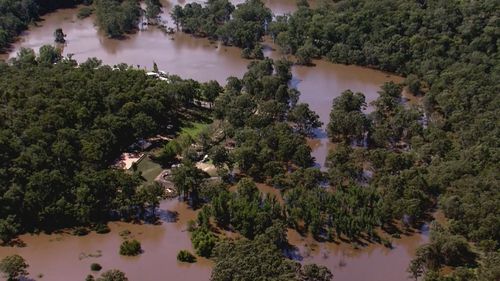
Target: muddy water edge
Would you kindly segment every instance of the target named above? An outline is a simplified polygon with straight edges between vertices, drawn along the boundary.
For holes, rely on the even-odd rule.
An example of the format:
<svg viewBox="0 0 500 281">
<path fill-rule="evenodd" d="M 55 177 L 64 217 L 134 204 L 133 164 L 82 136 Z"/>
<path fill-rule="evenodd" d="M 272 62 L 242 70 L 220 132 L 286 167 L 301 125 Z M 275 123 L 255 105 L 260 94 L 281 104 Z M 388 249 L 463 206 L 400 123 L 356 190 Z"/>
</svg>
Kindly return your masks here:
<svg viewBox="0 0 500 281">
<path fill-rule="evenodd" d="M 17 253 L 27 259 L 31 278 L 50 281 L 69 280 L 83 280 L 90 272 L 90 264 L 96 262 L 101 264 L 104 270 L 117 268 L 125 272 L 130 280 L 187 280 L 208 280 L 213 262 L 200 258 L 193 266 L 176 262 L 176 255 L 179 250 L 192 248 L 186 228 L 187 221 L 195 217 L 197 213 L 178 200 L 163 201 L 160 207 L 161 225 L 141 225 L 118 222 L 110 223 L 111 232 L 107 234 L 92 233 L 86 236 L 79 237 L 64 233 L 33 235 L 27 234 L 20 237 L 27 247 L 0 247 L 0 258 Z M 124 62 L 137 67 L 151 69 L 154 61 L 162 71 L 201 81 L 216 80 L 223 84 L 228 76 L 242 77 L 249 61 L 241 58 L 239 49 L 225 46 L 200 38 L 196 38 L 180 33 L 168 35 L 154 27 L 131 34 L 124 40 L 111 40 L 98 31 L 94 25 L 92 17 L 81 20 L 76 17 L 78 9 L 64 9 L 44 16 L 43 20 L 23 34 L 10 53 L 0 58 L 6 59 L 14 56 L 21 47 L 37 49 L 44 44 L 53 44 L 53 31 L 60 27 L 67 35 L 67 43 L 63 48 L 63 55 L 73 54 L 73 58 L 80 62 L 94 56 L 111 65 Z M 290 242 L 296 246 L 297 258 L 305 263 L 315 262 L 329 267 L 333 272 L 337 281 L 358 281 L 365 280 L 396 281 L 407 280 L 406 268 L 417 246 L 427 241 L 428 237 L 425 230 L 393 241 L 394 248 L 390 250 L 380 245 L 369 245 L 355 251 L 350 245 L 330 243 L 318 243 L 293 231 L 288 232 Z M 332 64 L 324 61 L 315 61 L 315 67 L 294 66 L 292 84 L 301 91 L 301 101 L 309 104 L 312 110 L 316 111 L 324 125 L 328 123 L 332 100 L 346 89 L 363 92 L 369 102 L 375 99 L 380 86 L 387 81 L 402 82 L 401 77 L 361 67 Z M 119 245 L 124 239 L 119 233 L 128 229 L 133 237 L 141 241 L 145 253 L 137 257 L 123 257 L 118 254 Z M 321 167 L 324 162 L 330 145 L 324 127 L 316 132 L 316 137 L 310 140 L 314 156 Z M 292 12 L 295 8 L 294 1 L 282 0 L 275 1 L 269 0 L 265 3 L 277 14 Z M 277 59 L 281 54 L 273 50 L 272 44 L 267 43 L 265 55 Z M 162 1 L 165 10 L 171 9 L 177 1 Z M 278 194 L 271 187 L 259 186 L 260 191 Z M 164 18 L 171 24 L 168 15 Z"/>
</svg>

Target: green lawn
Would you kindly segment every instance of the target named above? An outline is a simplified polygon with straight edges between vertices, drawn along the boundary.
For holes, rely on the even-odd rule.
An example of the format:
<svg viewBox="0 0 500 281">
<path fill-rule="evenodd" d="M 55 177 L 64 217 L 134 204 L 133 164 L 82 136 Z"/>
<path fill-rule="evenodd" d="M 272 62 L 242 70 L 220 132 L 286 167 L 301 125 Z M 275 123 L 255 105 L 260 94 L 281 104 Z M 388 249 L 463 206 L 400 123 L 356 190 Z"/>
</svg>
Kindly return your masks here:
<svg viewBox="0 0 500 281">
<path fill-rule="evenodd" d="M 138 171 L 142 171 L 142 175 L 146 180 L 145 184 L 149 184 L 153 183 L 154 179 L 163 171 L 162 167 L 158 164 L 152 161 L 146 156 L 138 163 Z M 196 138 L 204 128 L 208 127 L 208 124 L 204 123 L 196 122 L 191 122 L 190 124 L 181 128 L 180 135 L 189 135 L 193 138 Z"/>
<path fill-rule="evenodd" d="M 142 171 L 142 176 L 147 180 L 146 184 L 150 184 L 153 183 L 154 179 L 163 171 L 162 167 L 158 164 L 152 161 L 146 156 L 138 163 L 138 171 Z"/>
<path fill-rule="evenodd" d="M 190 135 L 192 138 L 196 138 L 204 128 L 208 127 L 208 124 L 204 123 L 196 122 L 191 122 L 190 124 L 181 128 L 181 132 L 180 133 L 181 135 L 186 134 Z"/>
</svg>

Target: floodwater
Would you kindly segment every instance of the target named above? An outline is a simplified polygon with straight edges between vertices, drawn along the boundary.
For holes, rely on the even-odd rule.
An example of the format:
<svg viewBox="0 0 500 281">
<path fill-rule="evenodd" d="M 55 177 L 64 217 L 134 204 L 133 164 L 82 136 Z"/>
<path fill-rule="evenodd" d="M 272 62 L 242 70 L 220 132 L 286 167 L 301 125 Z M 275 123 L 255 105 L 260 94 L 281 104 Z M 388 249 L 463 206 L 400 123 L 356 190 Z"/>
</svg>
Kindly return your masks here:
<svg viewBox="0 0 500 281">
<path fill-rule="evenodd" d="M 359 249 L 355 249 L 350 244 L 329 242 L 322 243 L 316 242 L 311 236 L 303 237 L 294 230 L 289 230 L 288 235 L 289 243 L 296 246 L 296 255 L 299 260 L 302 259 L 302 263 L 315 263 L 326 266 L 330 269 L 334 276 L 334 281 L 400 281 L 409 280 L 409 274 L 405 271 L 418 246 L 424 243 L 428 242 L 428 229 L 426 224 L 422 229 L 411 235 L 401 236 L 401 239 L 392 239 L 392 250 L 379 244 L 369 244 L 361 246 Z"/>
<path fill-rule="evenodd" d="M 87 275 L 92 273 L 90 267 L 91 263 L 98 263 L 102 265 L 102 271 L 113 269 L 121 269 L 131 281 L 184 280 L 208 280 L 210 276 L 212 261 L 199 257 L 196 264 L 177 263 L 176 256 L 180 250 L 187 249 L 194 253 L 186 227 L 188 221 L 196 218 L 196 212 L 183 203 L 175 199 L 161 202 L 159 213 L 161 225 L 143 225 L 119 222 L 108 223 L 112 232 L 105 234 L 97 234 L 93 232 L 88 235 L 79 237 L 69 234 L 33 235 L 27 234 L 19 237 L 26 245 L 26 247 L 0 247 L 0 258 L 14 254 L 18 254 L 24 257 L 30 266 L 28 270 L 31 278 L 36 279 L 53 281 L 84 280 Z M 140 240 L 144 252 L 136 257 L 119 256 L 119 246 L 125 239 L 119 234 L 126 229 L 132 233 L 127 238 Z"/>
<path fill-rule="evenodd" d="M 176 253 L 182 249 L 192 249 L 189 237 L 185 230 L 187 221 L 195 217 L 195 212 L 176 200 L 161 203 L 162 225 L 137 225 L 119 222 L 110 224 L 111 232 L 107 234 L 92 234 L 82 237 L 76 237 L 68 234 L 36 235 L 24 235 L 20 237 L 27 245 L 23 248 L 0 247 L 0 258 L 17 252 L 29 261 L 31 278 L 38 279 L 37 274 L 43 274 L 42 280 L 83 280 L 90 271 L 90 263 L 97 262 L 103 265 L 103 270 L 117 268 L 125 272 L 131 281 L 182 280 L 190 281 L 209 280 L 212 262 L 202 258 L 194 265 L 179 264 L 176 260 Z M 186 78 L 191 78 L 201 81 L 216 80 L 223 84 L 228 76 L 242 77 L 249 61 L 241 58 L 239 49 L 225 46 L 181 33 L 167 35 L 153 27 L 131 34 L 124 40 L 110 40 L 96 29 L 91 18 L 80 20 L 76 17 L 77 9 L 65 9 L 45 16 L 42 21 L 23 34 L 10 53 L 2 58 L 13 57 L 22 46 L 36 49 L 45 44 L 53 44 L 53 31 L 60 27 L 67 35 L 63 55 L 73 54 L 73 58 L 80 62 L 94 56 L 111 65 L 124 62 L 137 67 L 151 69 L 154 61 L 164 71 Z M 406 268 L 417 246 L 427 241 L 426 233 L 409 236 L 394 241 L 394 249 L 390 250 L 380 245 L 371 245 L 355 251 L 349 245 L 328 243 L 314 244 L 310 238 L 304 238 L 291 231 L 288 238 L 297 246 L 297 253 L 304 263 L 315 262 L 326 265 L 333 271 L 336 281 L 380 280 L 389 281 L 407 280 Z M 346 89 L 363 92 L 369 102 L 376 98 L 379 87 L 386 81 L 402 81 L 400 77 L 361 67 L 332 64 L 324 61 L 315 61 L 315 67 L 294 66 L 292 85 L 302 91 L 300 102 L 307 102 L 312 110 L 316 111 L 324 124 L 323 129 L 316 130 L 316 137 L 309 141 L 313 149 L 313 154 L 319 165 L 323 164 L 330 146 L 324 128 L 328 122 L 332 100 Z M 118 234 L 127 228 L 142 244 L 144 252 L 141 256 L 131 258 L 119 256 L 118 251 L 122 238 Z M 277 14 L 292 12 L 295 8 L 294 0 L 266 0 L 266 4 Z M 273 50 L 271 43 L 267 42 L 266 55 L 276 59 L 281 55 Z M 181 1 L 161 1 L 167 11 L 177 3 L 185 4 Z M 274 189 L 258 185 L 261 191 L 278 195 Z M 172 215 L 175 211 L 180 215 L 172 222 Z M 100 251 L 101 257 L 84 257 L 90 254 L 97 255 Z M 167 14 L 164 18 L 172 25 Z"/>
</svg>

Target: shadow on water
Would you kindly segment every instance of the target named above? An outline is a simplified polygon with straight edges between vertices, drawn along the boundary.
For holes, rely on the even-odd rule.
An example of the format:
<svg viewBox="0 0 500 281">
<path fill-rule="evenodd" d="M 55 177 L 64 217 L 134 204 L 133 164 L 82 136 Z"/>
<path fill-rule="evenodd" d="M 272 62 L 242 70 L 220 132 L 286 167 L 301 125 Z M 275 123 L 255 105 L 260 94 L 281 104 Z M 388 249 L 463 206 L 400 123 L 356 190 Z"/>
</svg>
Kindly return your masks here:
<svg viewBox="0 0 500 281">
<path fill-rule="evenodd" d="M 157 215 L 160 220 L 164 222 L 170 223 L 174 223 L 178 222 L 179 218 L 179 214 L 177 211 L 173 211 L 160 209 L 160 210 L 157 211 Z"/>
<path fill-rule="evenodd" d="M 327 139 L 328 137 L 328 133 L 327 135 L 326 129 L 322 128 L 315 128 L 313 132 L 315 139 Z"/>
<path fill-rule="evenodd" d="M 288 244 L 288 246 L 283 250 L 283 254 L 288 258 L 292 260 L 299 261 L 303 261 L 304 259 L 304 258 L 301 253 L 299 248 L 290 244 Z"/>
</svg>

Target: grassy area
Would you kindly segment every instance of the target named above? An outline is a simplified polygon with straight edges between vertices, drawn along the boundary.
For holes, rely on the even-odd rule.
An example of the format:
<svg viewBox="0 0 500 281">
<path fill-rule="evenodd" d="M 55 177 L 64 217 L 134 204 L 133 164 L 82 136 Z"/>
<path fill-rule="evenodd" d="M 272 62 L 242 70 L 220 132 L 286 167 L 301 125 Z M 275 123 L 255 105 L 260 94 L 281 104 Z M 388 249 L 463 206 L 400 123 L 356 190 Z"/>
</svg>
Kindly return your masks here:
<svg viewBox="0 0 500 281">
<path fill-rule="evenodd" d="M 158 164 L 152 161 L 146 155 L 138 164 L 138 171 L 142 171 L 142 176 L 147 180 L 146 184 L 150 184 L 153 183 L 154 179 L 163 171 L 162 167 Z"/>
<path fill-rule="evenodd" d="M 185 134 L 189 135 L 193 138 L 196 138 L 200 133 L 203 129 L 207 128 L 209 124 L 197 122 L 191 122 L 190 124 L 181 128 L 181 132 L 180 133 L 181 135 Z"/>
<path fill-rule="evenodd" d="M 142 172 L 142 176 L 147 180 L 145 184 L 149 184 L 153 183 L 155 178 L 161 173 L 163 169 L 159 164 L 154 162 L 146 156 L 137 164 L 138 171 Z M 185 126 L 181 127 L 180 135 L 189 135 L 193 139 L 197 137 L 199 133 L 210 125 L 206 123 L 196 122 L 191 122 Z"/>
</svg>

